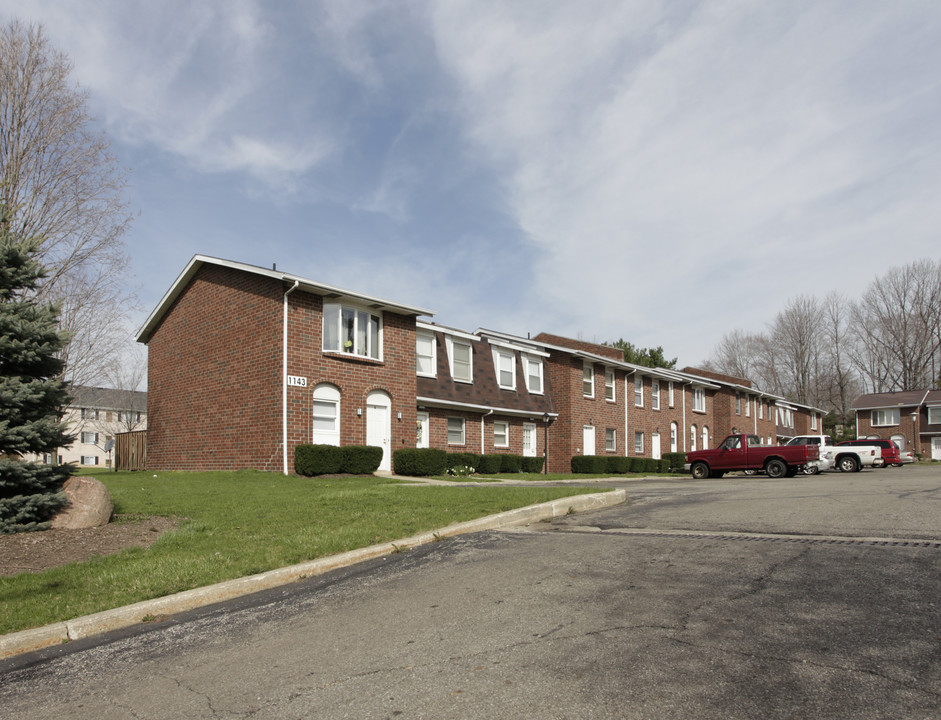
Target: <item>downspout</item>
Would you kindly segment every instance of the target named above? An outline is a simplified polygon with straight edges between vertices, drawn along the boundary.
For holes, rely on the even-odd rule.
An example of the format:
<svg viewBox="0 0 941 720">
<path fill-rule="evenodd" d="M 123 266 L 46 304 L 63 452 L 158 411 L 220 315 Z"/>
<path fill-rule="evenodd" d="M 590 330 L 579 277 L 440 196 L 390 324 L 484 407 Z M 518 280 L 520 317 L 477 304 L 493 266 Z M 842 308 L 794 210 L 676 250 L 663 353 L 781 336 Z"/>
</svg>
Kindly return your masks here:
<svg viewBox="0 0 941 720">
<path fill-rule="evenodd" d="M 631 441 L 629 433 L 629 409 L 630 405 L 629 398 L 629 393 L 628 378 L 636 373 L 636 368 L 625 374 L 624 399 L 624 436 L 623 440 L 624 448 L 624 455 L 629 457 L 630 453 Z"/>
<path fill-rule="evenodd" d="M 484 438 L 485 436 L 485 418 L 494 413 L 494 409 L 492 407 L 489 411 L 481 416 L 481 455 L 485 454 Z"/>
<path fill-rule="evenodd" d="M 299 281 L 295 280 L 293 286 L 286 291 L 283 296 L 283 362 L 282 385 L 282 409 L 283 431 L 282 445 L 283 449 L 283 473 L 286 477 L 289 473 L 288 468 L 288 451 L 287 447 L 288 437 L 287 396 L 288 347 L 288 296 L 299 286 Z"/>
<path fill-rule="evenodd" d="M 687 438 L 688 432 L 686 415 L 685 388 L 682 393 L 683 400 L 682 405 L 682 423 L 683 451 L 684 453 L 688 452 L 687 447 Z M 686 383 L 685 386 L 692 388 L 692 383 Z"/>
</svg>

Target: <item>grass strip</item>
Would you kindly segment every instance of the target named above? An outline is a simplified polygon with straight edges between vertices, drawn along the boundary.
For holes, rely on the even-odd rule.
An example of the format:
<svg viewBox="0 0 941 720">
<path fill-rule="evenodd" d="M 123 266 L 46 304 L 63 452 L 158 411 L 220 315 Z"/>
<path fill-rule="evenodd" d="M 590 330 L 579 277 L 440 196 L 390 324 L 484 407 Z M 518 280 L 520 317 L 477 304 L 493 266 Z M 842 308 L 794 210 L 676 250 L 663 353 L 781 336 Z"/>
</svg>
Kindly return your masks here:
<svg viewBox="0 0 941 720">
<path fill-rule="evenodd" d="M 0 634 L 39 626 L 383 542 L 520 507 L 597 490 L 571 487 L 513 487 L 415 486 L 377 477 L 305 478 L 252 471 L 184 473 L 103 473 L 96 476 L 108 486 L 115 504 L 115 513 L 180 517 L 186 519 L 178 530 L 167 533 L 148 549 L 134 549 L 33 574 L 26 573 L 0 578 Z"/>
</svg>

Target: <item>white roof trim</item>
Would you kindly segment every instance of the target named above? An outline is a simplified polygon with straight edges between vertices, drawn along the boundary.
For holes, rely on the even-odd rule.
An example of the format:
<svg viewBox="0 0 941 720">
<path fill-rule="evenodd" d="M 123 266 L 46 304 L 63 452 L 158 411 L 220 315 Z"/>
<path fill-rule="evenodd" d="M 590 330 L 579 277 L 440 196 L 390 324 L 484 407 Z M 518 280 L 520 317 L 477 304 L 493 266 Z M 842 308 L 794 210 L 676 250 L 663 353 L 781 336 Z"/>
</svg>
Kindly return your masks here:
<svg viewBox="0 0 941 720">
<path fill-rule="evenodd" d="M 320 295 L 331 295 L 372 305 L 379 309 L 401 314 L 414 315 L 434 315 L 433 311 L 419 307 L 406 305 L 325 284 L 291 274 L 247 264 L 196 254 L 189 262 L 139 330 L 135 338 L 137 342 L 146 343 L 172 303 L 179 297 L 200 268 L 207 264 L 215 265 L 266 277 L 289 284 L 298 283 L 298 289 Z"/>
<path fill-rule="evenodd" d="M 534 410 L 524 410 L 512 408 L 503 408 L 484 405 L 471 404 L 425 397 L 416 397 L 417 404 L 441 409 L 449 409 L 464 410 L 483 413 L 492 412 L 497 414 L 508 415 L 540 419 L 546 413 Z M 557 418 L 559 413 L 549 412 L 548 414 L 550 418 Z"/>
</svg>

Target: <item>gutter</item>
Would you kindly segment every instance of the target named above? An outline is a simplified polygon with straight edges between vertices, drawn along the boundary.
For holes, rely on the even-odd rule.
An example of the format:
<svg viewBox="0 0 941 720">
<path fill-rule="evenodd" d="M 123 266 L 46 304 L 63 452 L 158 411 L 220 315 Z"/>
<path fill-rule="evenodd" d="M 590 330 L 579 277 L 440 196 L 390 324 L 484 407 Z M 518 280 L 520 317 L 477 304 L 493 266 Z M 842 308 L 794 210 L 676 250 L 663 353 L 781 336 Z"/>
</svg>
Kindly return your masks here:
<svg viewBox="0 0 941 720">
<path fill-rule="evenodd" d="M 288 338 L 288 297 L 299 285 L 299 280 L 295 280 L 293 286 L 286 291 L 283 296 L 283 361 L 282 384 L 282 409 L 283 431 L 282 445 L 283 453 L 283 473 L 286 477 L 289 473 L 288 468 L 288 451 L 287 447 L 288 435 L 287 402 Z"/>
</svg>

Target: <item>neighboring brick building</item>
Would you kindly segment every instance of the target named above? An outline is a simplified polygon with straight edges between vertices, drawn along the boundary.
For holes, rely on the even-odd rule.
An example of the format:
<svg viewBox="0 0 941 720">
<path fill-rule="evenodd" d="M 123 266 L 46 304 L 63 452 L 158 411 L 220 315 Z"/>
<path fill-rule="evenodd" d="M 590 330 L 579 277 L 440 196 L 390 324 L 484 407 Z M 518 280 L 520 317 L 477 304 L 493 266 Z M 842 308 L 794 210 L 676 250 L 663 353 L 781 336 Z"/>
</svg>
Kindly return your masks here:
<svg viewBox="0 0 941 720">
<path fill-rule="evenodd" d="M 941 390 L 917 390 L 863 395 L 851 405 L 856 415 L 857 438 L 877 438 L 893 440 L 902 451 L 911 450 L 921 457 L 941 461 Z"/>
<path fill-rule="evenodd" d="M 305 443 L 380 445 L 386 450 L 381 469 L 391 469 L 391 452 L 402 447 L 437 447 L 445 450 L 547 457 L 549 472 L 569 472 L 573 456 L 584 454 L 654 457 L 714 446 L 733 429 L 758 434 L 767 442 L 799 433 L 810 410 L 753 389 L 748 381 L 690 368 L 681 371 L 625 363 L 620 349 L 543 333 L 530 339 L 482 329 L 472 333 L 418 319 L 431 311 L 335 288 L 282 272 L 197 255 L 187 266 L 137 335 L 149 348 L 149 414 L 148 463 L 151 468 L 190 470 L 249 468 L 291 471 L 295 446 Z"/>
</svg>

